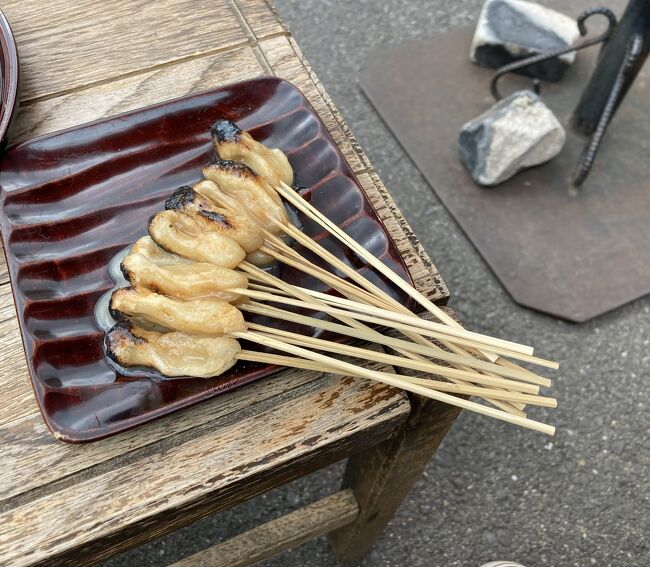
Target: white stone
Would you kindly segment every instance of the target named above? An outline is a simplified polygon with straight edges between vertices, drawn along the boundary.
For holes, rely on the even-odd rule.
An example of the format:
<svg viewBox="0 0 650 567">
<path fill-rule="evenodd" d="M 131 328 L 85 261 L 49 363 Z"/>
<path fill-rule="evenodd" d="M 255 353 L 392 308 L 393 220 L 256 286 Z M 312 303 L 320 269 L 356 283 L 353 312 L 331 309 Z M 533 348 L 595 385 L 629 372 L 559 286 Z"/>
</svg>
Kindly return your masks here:
<svg viewBox="0 0 650 567">
<path fill-rule="evenodd" d="M 542 53 L 547 53 L 573 45 L 580 36 L 576 21 L 560 12 L 523 0 L 486 0 L 480 14 L 471 45 L 470 57 L 475 63 L 496 68 L 521 58 Z M 575 51 L 540 64 L 527 74 L 548 80 L 559 80 L 568 66 L 575 60 Z"/>
<path fill-rule="evenodd" d="M 481 185 L 488 186 L 496 185 L 510 178 L 522 169 L 541 164 L 555 157 L 562 149 L 566 136 L 564 129 L 551 110 L 532 91 L 518 91 L 496 104 L 480 116 L 464 125 L 459 136 L 459 152 L 462 161 L 476 182 Z"/>
</svg>

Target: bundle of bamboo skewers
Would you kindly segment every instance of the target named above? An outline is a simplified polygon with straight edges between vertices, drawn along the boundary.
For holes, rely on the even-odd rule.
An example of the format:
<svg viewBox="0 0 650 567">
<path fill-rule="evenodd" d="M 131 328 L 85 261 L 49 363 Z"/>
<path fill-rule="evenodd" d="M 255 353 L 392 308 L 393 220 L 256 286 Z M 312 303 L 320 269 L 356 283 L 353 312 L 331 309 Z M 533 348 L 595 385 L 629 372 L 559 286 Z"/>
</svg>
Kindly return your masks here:
<svg viewBox="0 0 650 567">
<path fill-rule="evenodd" d="M 558 364 L 535 356 L 530 347 L 468 331 L 333 223 L 292 188 L 293 172 L 283 152 L 266 148 L 230 121 L 218 121 L 212 129 L 214 149 L 219 159 L 202 169 L 207 180 L 175 192 L 166 205 L 167 210 L 151 218 L 146 245 L 140 241 L 133 248 L 139 259 L 127 257 L 121 268 L 134 289 L 116 291 L 110 303 L 113 315 L 128 322 L 128 329 L 121 322 L 107 333 L 107 351 L 120 365 L 148 365 L 168 374 L 211 377 L 226 370 L 239 359 L 362 377 L 511 423 L 553 435 L 554 427 L 526 418 L 525 405 L 556 407 L 556 399 L 539 395 L 541 387 L 549 387 L 552 381 L 508 360 L 512 359 L 557 370 Z M 421 318 L 288 221 L 284 213 L 282 200 L 325 230 L 434 317 L 436 322 Z M 245 321 L 242 312 L 323 330 L 346 338 L 380 345 L 393 351 L 395 355 Z M 285 264 L 323 282 L 339 295 L 326 294 L 287 283 L 255 264 L 271 260 Z M 417 371 L 417 375 L 383 372 L 341 360 L 332 353 Z M 322 260 L 329 269 L 313 263 L 286 242 L 294 240 Z M 241 338 L 278 352 L 242 350 L 237 343 Z M 130 322 L 143 319 L 162 326 L 164 331 L 135 327 Z M 387 327 L 401 332 L 400 339 L 379 331 Z M 206 364 L 188 367 L 189 354 Z M 478 397 L 486 403 L 474 402 L 458 395 Z M 328 315 L 326 320 L 304 312 Z"/>
</svg>

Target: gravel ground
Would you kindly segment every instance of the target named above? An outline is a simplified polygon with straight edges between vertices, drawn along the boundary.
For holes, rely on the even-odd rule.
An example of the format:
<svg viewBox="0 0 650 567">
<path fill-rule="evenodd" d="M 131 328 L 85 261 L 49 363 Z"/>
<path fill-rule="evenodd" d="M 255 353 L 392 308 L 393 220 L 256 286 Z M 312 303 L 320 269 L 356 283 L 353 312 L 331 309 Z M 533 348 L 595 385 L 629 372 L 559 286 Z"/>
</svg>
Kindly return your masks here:
<svg viewBox="0 0 650 567">
<path fill-rule="evenodd" d="M 577 327 L 514 305 L 358 89 L 357 76 L 372 51 L 413 38 L 422 38 L 473 22 L 480 1 L 366 0 L 276 0 L 276 4 L 311 64 L 433 258 L 454 295 L 451 303 L 470 328 L 536 345 L 538 352 L 558 359 L 563 366 L 554 390 L 562 405 L 547 414 L 559 430 L 553 439 L 468 413 L 463 414 L 374 549 L 360 564 L 365 567 L 417 566 L 473 567 L 494 559 L 512 559 L 529 566 L 638 566 L 650 564 L 650 415 L 650 296 L 586 324 Z M 105 563 L 105 567 L 164 565 L 335 490 L 342 465 L 337 465 Z M 332 566 L 336 565 L 322 538 L 264 563 L 266 567 Z"/>
</svg>

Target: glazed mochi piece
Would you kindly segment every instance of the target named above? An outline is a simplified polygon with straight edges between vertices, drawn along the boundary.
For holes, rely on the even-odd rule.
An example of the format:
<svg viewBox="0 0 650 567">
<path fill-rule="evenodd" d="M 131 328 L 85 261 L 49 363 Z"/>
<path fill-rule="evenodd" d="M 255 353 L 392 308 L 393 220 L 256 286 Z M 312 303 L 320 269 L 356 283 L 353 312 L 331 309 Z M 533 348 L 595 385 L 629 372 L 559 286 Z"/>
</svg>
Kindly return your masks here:
<svg viewBox="0 0 650 567">
<path fill-rule="evenodd" d="M 106 351 L 109 357 L 125 368 L 143 366 L 156 369 L 163 375 L 172 377 L 187 376 L 206 378 L 218 376 L 232 367 L 237 362 L 237 356 L 241 350 L 238 341 L 230 337 L 197 337 L 178 332 L 163 333 L 143 329 L 122 321 L 110 329 L 106 337 Z"/>
<path fill-rule="evenodd" d="M 168 264 L 187 264 L 193 262 L 191 260 L 165 250 L 158 245 L 151 237 L 147 235 L 141 238 L 132 245 L 131 254 L 140 254 L 156 264 L 160 266 Z"/>
<path fill-rule="evenodd" d="M 212 201 L 202 196 L 189 186 L 183 186 L 176 190 L 165 202 L 165 209 L 178 211 L 187 215 L 203 227 L 206 232 L 216 232 L 234 240 L 248 253 L 255 251 L 262 246 L 264 239 L 261 229 L 248 215 L 241 214 L 234 210 L 218 206 Z"/>
<path fill-rule="evenodd" d="M 240 300 L 242 295 L 227 290 L 238 289 L 245 289 L 248 285 L 248 280 L 242 273 L 205 262 L 196 262 L 158 265 L 144 255 L 137 253 L 132 253 L 123 260 L 121 266 L 122 273 L 133 287 L 143 287 L 160 294 L 184 300 L 199 299 L 217 299 L 221 301 L 234 302 Z"/>
<path fill-rule="evenodd" d="M 215 152 L 221 159 L 241 162 L 248 166 L 256 173 L 265 179 L 274 187 L 283 182 L 291 186 L 294 178 L 292 169 L 285 154 L 280 149 L 271 149 L 253 139 L 249 133 L 241 130 L 234 122 L 224 119 L 215 121 L 210 131 Z"/>
<path fill-rule="evenodd" d="M 177 211 L 167 210 L 156 214 L 150 219 L 148 228 L 150 236 L 161 247 L 165 250 L 192 260 L 212 263 L 227 268 L 234 268 L 245 258 L 246 253 L 236 241 L 216 231 L 207 231 L 196 221 L 190 217 Z"/>
<path fill-rule="evenodd" d="M 117 289 L 112 295 L 110 303 L 110 314 L 118 321 L 131 317 L 140 318 L 168 329 L 180 331 L 188 334 L 208 336 L 219 336 L 230 333 L 246 330 L 247 326 L 242 314 L 239 310 L 228 302 L 211 299 L 195 299 L 184 301 L 156 293 L 145 288 L 134 288 L 130 287 Z"/>
<path fill-rule="evenodd" d="M 251 223 L 259 225 L 261 229 L 275 235 L 281 234 L 281 231 L 278 224 L 274 222 L 269 225 L 262 226 L 259 222 L 248 210 L 240 200 L 222 191 L 215 182 L 206 179 L 196 183 L 192 188 L 203 197 L 213 202 L 217 205 L 235 211 L 239 214 L 247 217 Z M 260 267 L 269 265 L 275 261 L 275 258 L 258 249 L 247 253 L 246 261 Z"/>
<path fill-rule="evenodd" d="M 275 192 L 266 181 L 245 164 L 234 161 L 215 160 L 203 168 L 202 172 L 205 178 L 215 183 L 222 192 L 239 200 L 264 229 L 277 234 L 276 222 L 287 224 L 288 222 L 284 205 Z M 209 189 L 204 187 L 205 195 L 209 197 Z M 274 194 L 278 198 L 274 199 L 270 194 Z"/>
</svg>

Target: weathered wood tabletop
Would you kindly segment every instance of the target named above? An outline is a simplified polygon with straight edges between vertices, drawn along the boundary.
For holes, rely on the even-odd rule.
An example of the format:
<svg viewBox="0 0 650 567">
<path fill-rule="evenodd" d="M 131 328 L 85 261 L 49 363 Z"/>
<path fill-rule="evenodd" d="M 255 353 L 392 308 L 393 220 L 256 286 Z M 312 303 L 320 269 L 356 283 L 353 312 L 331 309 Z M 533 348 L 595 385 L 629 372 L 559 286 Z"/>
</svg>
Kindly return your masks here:
<svg viewBox="0 0 650 567">
<path fill-rule="evenodd" d="M 77 447 L 54 440 L 43 424 L 31 389 L 4 258 L 0 260 L 0 440 L 4 452 L 0 469 L 0 565 L 73 564 L 80 559 L 97 560 L 217 511 L 230 494 L 233 503 L 348 454 L 356 443 L 360 448 L 378 442 L 410 411 L 407 399 L 396 390 L 358 380 L 289 371 L 111 439 Z M 12 143 L 162 101 L 260 75 L 277 75 L 290 81 L 302 90 L 327 126 L 400 249 L 418 288 L 439 302 L 447 299 L 446 287 L 276 13 L 265 0 L 118 0 L 110 3 L 99 0 L 7 0 L 1 4 L 16 36 L 21 64 L 21 105 Z"/>
</svg>

